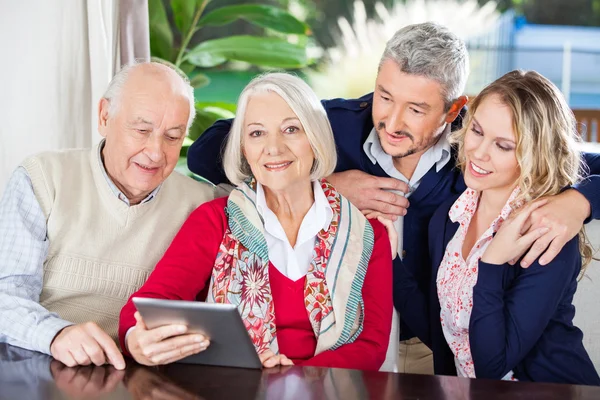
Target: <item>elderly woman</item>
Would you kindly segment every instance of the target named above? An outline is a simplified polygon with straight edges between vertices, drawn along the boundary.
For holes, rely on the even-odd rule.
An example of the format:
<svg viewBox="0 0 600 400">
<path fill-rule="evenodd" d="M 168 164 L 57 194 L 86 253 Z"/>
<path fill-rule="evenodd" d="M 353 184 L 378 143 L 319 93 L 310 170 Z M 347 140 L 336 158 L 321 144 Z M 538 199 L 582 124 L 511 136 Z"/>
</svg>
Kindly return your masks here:
<svg viewBox="0 0 600 400">
<path fill-rule="evenodd" d="M 336 164 L 336 150 L 330 125 L 322 105 L 307 84 L 297 77 L 281 73 L 273 73 L 256 78 L 243 90 L 238 103 L 238 114 L 228 138 L 224 156 L 225 171 L 230 181 L 238 185 L 230 195 L 204 204 L 192 213 L 143 287 L 132 296 L 187 300 L 201 299 L 208 283 L 208 302 L 236 304 L 264 367 L 296 364 L 359 369 L 378 370 L 384 360 L 390 334 L 392 314 L 392 276 L 389 239 L 383 224 L 377 221 L 369 221 L 354 206 L 323 179 L 332 173 Z M 121 345 L 140 363 L 150 365 L 169 363 L 206 349 L 211 344 L 202 335 L 186 332 L 185 326 L 171 325 L 148 330 L 130 300 L 121 312 L 120 331 Z"/>
</svg>

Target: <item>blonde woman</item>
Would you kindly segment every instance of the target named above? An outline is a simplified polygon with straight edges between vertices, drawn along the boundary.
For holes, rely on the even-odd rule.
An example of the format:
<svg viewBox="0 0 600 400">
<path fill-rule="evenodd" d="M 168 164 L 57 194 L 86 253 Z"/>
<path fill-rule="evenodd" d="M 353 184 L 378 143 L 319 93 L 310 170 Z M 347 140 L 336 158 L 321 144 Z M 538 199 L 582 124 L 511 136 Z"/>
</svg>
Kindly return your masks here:
<svg viewBox="0 0 600 400">
<path fill-rule="evenodd" d="M 385 358 L 391 326 L 392 308 L 392 275 L 390 242 L 383 223 L 368 220 L 329 184 L 323 178 L 332 173 L 337 161 L 333 135 L 324 109 L 308 85 L 298 78 L 284 73 L 272 73 L 255 79 L 243 90 L 238 103 L 238 113 L 228 138 L 224 159 L 225 170 L 230 181 L 238 185 L 229 196 L 203 204 L 189 218 L 144 286 L 132 296 L 187 300 L 196 300 L 208 283 L 208 302 L 237 304 L 249 334 L 265 367 L 296 364 L 372 370 L 379 369 Z M 199 334 L 187 334 L 184 327 L 173 325 L 148 330 L 130 300 L 121 313 L 120 336 L 122 345 L 138 362 L 148 365 L 165 364 L 204 350 L 211 344 Z"/>
<path fill-rule="evenodd" d="M 569 241 L 549 265 L 541 266 L 537 261 L 527 268 L 510 265 L 549 229 L 543 226 L 534 227 L 526 234 L 529 216 L 549 197 L 580 180 L 580 155 L 576 148 L 577 136 L 574 117 L 559 90 L 548 80 L 536 72 L 512 71 L 489 85 L 472 102 L 463 128 L 450 138 L 458 147 L 458 157 L 468 189 L 459 196 L 442 204 L 431 219 L 429 245 L 433 265 L 429 299 L 422 293 L 411 301 L 431 311 L 429 329 L 418 333 L 432 348 L 436 373 L 469 377 L 588 384 L 599 385 L 600 379 L 582 343 L 582 332 L 571 323 L 576 312 L 572 303 L 578 277 L 591 259 L 591 251 L 582 234 Z M 411 287 L 410 277 L 404 272 L 404 288 Z"/>
</svg>

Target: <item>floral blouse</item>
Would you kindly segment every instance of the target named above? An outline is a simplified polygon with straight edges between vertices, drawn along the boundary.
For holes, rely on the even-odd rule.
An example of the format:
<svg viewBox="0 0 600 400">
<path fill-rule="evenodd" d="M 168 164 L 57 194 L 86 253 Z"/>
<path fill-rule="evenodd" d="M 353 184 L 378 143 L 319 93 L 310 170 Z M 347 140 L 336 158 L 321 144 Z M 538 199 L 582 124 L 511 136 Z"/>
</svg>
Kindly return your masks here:
<svg viewBox="0 0 600 400">
<path fill-rule="evenodd" d="M 441 309 L 440 318 L 444 335 L 447 342 L 455 357 L 455 363 L 458 376 L 475 378 L 475 371 L 470 349 L 469 336 L 469 325 L 473 304 L 473 288 L 477 281 L 478 275 L 478 263 L 492 239 L 504 220 L 508 217 L 512 210 L 510 205 L 517 196 L 520 189 L 516 188 L 498 216 L 476 242 L 467 257 L 463 257 L 462 248 L 468 228 L 477 208 L 480 193 L 468 188 L 456 201 L 449 212 L 449 218 L 454 222 L 459 222 L 460 226 L 446 248 L 445 253 L 438 271 L 436 282 Z M 502 379 L 514 379 L 512 370 Z"/>
</svg>

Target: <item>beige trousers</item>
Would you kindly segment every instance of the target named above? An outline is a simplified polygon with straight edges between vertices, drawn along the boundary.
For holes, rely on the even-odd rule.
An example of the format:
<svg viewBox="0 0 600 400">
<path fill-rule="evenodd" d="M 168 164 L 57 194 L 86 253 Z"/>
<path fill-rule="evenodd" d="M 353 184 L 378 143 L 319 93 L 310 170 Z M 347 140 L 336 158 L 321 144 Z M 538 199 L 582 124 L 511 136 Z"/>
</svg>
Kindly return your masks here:
<svg viewBox="0 0 600 400">
<path fill-rule="evenodd" d="M 433 375 L 433 360 L 432 351 L 416 337 L 404 341 L 400 341 L 397 362 L 398 372 L 403 373 Z"/>
</svg>

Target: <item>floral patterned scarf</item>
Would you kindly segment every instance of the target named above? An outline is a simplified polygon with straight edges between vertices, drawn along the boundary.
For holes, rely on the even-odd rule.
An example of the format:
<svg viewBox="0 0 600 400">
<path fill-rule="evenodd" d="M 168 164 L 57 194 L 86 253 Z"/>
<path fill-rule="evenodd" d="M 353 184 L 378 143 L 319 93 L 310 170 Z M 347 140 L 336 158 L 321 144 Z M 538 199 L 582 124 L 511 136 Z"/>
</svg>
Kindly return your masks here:
<svg viewBox="0 0 600 400">
<path fill-rule="evenodd" d="M 323 180 L 321 185 L 333 211 L 333 218 L 328 230 L 321 230 L 317 235 L 312 261 L 307 274 L 304 290 L 305 305 L 317 342 L 315 354 L 353 342 L 362 331 L 364 312 L 362 288 L 374 243 L 374 235 L 371 225 L 361 212 L 335 190 L 330 184 Z M 273 300 L 269 280 L 269 257 L 263 222 L 256 208 L 256 181 L 243 182 L 228 197 L 226 211 L 228 218 L 228 226 L 219 249 L 213 270 L 207 302 L 235 304 L 259 354 L 269 349 L 278 355 L 278 349 Z"/>
</svg>

